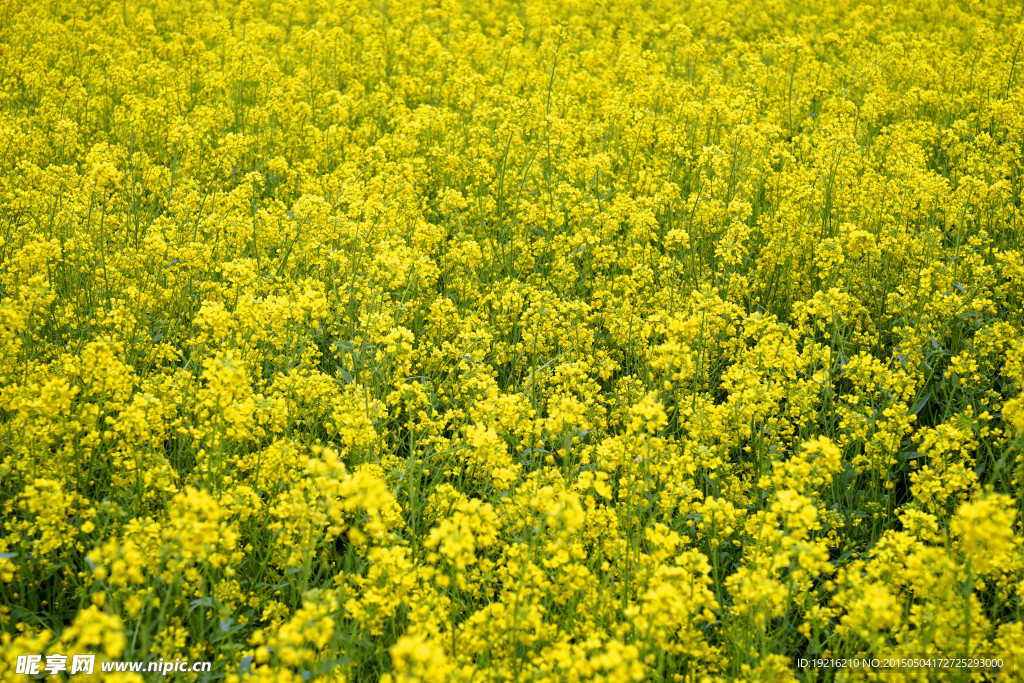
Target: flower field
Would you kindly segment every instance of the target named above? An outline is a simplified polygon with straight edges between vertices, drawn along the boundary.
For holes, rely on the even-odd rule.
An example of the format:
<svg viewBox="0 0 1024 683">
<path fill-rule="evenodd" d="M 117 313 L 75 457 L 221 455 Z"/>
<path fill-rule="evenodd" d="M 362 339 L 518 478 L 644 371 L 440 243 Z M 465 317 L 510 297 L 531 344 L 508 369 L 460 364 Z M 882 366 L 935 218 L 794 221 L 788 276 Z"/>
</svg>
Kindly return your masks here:
<svg viewBox="0 0 1024 683">
<path fill-rule="evenodd" d="M 893 680 L 880 666 L 840 667 L 835 658 L 1000 658 L 999 680 L 1024 679 L 1024 206 L 1024 7 L 995 0 L 739 0 L 733 1 L 207 0 L 90 2 L 8 0 L 0 11 L 0 680 L 27 680 L 18 657 L 93 654 L 98 660 L 212 661 L 211 672 L 178 680 L 488 681 Z M 978 678 L 961 663 L 941 673 L 934 664 L 901 671 L 901 679 Z M 154 680 L 140 673 L 95 673 L 96 680 Z"/>
</svg>

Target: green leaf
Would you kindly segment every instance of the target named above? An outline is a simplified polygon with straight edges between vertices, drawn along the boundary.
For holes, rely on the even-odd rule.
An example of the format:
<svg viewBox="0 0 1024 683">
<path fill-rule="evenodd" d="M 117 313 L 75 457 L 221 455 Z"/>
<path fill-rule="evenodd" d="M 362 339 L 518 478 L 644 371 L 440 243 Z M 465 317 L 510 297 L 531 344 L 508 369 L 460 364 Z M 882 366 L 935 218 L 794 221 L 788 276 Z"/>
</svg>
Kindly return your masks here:
<svg viewBox="0 0 1024 683">
<path fill-rule="evenodd" d="M 929 392 L 921 396 L 914 404 L 911 409 L 909 413 L 911 415 L 917 415 L 923 408 L 931 398 L 931 393 Z"/>
</svg>

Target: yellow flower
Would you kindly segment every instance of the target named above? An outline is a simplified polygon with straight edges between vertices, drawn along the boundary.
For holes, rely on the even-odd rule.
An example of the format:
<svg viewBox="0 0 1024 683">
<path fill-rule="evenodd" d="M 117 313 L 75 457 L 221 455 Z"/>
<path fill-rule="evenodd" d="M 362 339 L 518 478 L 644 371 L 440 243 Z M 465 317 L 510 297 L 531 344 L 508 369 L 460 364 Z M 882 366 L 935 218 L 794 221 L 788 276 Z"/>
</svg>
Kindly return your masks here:
<svg viewBox="0 0 1024 683">
<path fill-rule="evenodd" d="M 1013 498 L 1004 494 L 987 494 L 975 498 L 959 507 L 949 527 L 959 540 L 959 547 L 971 569 L 980 576 L 1011 568 L 1008 562 L 1010 554 L 1020 549 L 1020 543 L 1014 532 L 1014 526 L 1017 516 L 1017 507 Z"/>
</svg>

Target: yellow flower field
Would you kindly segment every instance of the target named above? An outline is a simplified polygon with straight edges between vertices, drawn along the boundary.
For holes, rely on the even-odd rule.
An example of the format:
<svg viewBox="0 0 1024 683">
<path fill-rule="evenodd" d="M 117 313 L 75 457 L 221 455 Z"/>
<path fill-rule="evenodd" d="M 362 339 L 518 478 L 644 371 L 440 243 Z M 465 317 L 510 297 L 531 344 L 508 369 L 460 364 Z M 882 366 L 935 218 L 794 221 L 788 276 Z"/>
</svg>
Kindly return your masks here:
<svg viewBox="0 0 1024 683">
<path fill-rule="evenodd" d="M 1024 207 L 1024 7 L 1000 0 L 738 0 L 732 1 L 208 0 L 93 2 L 7 0 L 0 16 L 0 680 L 27 680 L 25 657 L 96 655 L 95 680 L 162 680 L 152 673 L 99 671 L 100 661 L 211 661 L 210 672 L 172 675 L 180 681 L 638 681 L 1024 678 Z"/>
</svg>

